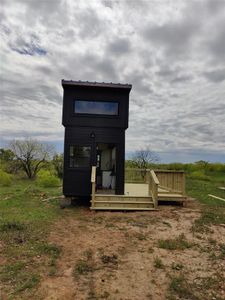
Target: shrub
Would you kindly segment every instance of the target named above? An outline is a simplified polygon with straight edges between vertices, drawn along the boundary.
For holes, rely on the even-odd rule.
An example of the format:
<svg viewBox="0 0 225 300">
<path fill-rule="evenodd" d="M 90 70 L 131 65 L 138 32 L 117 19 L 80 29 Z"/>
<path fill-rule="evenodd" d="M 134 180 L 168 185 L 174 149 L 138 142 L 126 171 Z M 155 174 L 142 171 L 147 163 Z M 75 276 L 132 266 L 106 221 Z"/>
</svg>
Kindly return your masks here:
<svg viewBox="0 0 225 300">
<path fill-rule="evenodd" d="M 10 186 L 12 183 L 12 177 L 11 175 L 7 173 L 2 170 L 0 170 L 0 185 L 5 186 Z"/>
<path fill-rule="evenodd" d="M 53 175 L 48 171 L 47 170 L 43 170 L 39 172 L 37 180 L 38 185 L 39 185 L 43 187 L 56 187 L 60 185 L 60 179 Z"/>
<path fill-rule="evenodd" d="M 210 181 L 210 177 L 204 174 L 205 173 L 201 170 L 197 171 L 195 171 L 190 174 L 190 178 L 195 179 L 207 181 Z"/>
</svg>

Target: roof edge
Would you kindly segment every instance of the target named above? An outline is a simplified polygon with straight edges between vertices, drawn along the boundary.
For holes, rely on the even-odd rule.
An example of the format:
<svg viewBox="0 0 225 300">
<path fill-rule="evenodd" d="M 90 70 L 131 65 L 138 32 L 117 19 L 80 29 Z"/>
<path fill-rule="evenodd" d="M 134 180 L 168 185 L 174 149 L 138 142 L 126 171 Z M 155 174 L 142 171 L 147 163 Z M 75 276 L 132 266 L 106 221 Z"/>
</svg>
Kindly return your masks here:
<svg viewBox="0 0 225 300">
<path fill-rule="evenodd" d="M 131 84 L 111 83 L 113 82 L 108 83 L 104 82 L 98 82 L 80 81 L 66 80 L 62 79 L 62 86 L 79 86 L 96 87 L 103 87 L 118 88 L 127 89 L 131 90 L 132 86 Z"/>
</svg>

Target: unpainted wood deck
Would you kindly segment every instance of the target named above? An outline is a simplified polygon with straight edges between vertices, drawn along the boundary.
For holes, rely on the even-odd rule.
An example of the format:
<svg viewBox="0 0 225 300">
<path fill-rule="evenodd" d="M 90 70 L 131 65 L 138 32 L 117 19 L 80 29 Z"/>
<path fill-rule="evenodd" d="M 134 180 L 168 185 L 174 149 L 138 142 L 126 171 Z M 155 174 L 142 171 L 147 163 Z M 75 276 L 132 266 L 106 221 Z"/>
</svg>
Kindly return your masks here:
<svg viewBox="0 0 225 300">
<path fill-rule="evenodd" d="M 95 191 L 95 178 L 93 174 L 92 179 L 92 201 L 91 209 L 98 210 L 153 210 L 158 208 L 158 201 L 170 201 L 183 202 L 186 200 L 185 191 L 184 173 L 180 172 L 164 172 L 160 171 L 158 175 L 161 180 L 160 183 L 154 171 L 149 171 L 147 179 L 146 178 L 147 183 L 125 183 L 125 191 L 124 195 L 115 195 L 113 190 L 103 190 Z"/>
</svg>

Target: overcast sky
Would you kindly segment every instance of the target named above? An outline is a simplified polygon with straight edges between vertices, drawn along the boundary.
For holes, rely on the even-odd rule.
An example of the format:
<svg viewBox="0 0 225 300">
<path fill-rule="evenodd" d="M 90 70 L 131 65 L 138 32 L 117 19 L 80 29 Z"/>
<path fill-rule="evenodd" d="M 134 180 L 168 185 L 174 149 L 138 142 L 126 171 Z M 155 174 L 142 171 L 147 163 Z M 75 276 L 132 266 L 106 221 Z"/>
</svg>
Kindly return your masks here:
<svg viewBox="0 0 225 300">
<path fill-rule="evenodd" d="M 61 124 L 62 106 L 62 94 L 61 79 L 65 79 L 128 83 L 133 85 L 130 97 L 130 121 L 126 136 L 126 153 L 148 146 L 160 155 L 162 161 L 194 161 L 200 159 L 225 162 L 225 0 L 164 0 L 132 1 L 88 0 L 84 1 L 62 0 L 0 0 L 1 5 L 0 14 L 1 23 L 0 32 L 1 71 L 0 92 L 1 118 L 0 127 L 1 145 L 5 145 L 10 139 L 31 137 L 44 141 L 56 143 L 58 149 L 62 149 L 64 129 Z"/>
</svg>

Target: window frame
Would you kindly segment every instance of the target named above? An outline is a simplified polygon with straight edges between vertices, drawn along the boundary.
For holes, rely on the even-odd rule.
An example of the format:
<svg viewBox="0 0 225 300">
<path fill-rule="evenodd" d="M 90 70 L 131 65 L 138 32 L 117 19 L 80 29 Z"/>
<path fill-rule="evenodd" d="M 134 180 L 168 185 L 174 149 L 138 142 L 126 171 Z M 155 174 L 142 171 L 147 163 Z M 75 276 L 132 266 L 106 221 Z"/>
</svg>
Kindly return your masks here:
<svg viewBox="0 0 225 300">
<path fill-rule="evenodd" d="M 91 117 L 89 116 L 98 117 L 117 118 L 119 117 L 120 113 L 120 102 L 116 100 L 111 101 L 103 100 L 105 101 L 99 100 L 94 100 L 74 99 L 73 102 L 73 114 L 77 116 L 86 116 Z M 80 113 L 75 111 L 75 105 L 76 101 L 85 102 L 103 103 L 113 103 L 117 104 L 117 114 L 110 114 L 86 113 L 88 112 Z"/>
<path fill-rule="evenodd" d="M 80 169 L 90 169 L 91 167 L 92 152 L 92 148 L 90 144 L 69 144 L 68 147 L 68 168 L 71 169 L 77 170 Z M 88 161 L 88 165 L 82 166 L 70 166 L 70 162 L 71 158 L 75 159 L 77 157 L 75 156 L 71 156 L 70 153 L 70 148 L 72 147 L 85 147 L 90 149 L 90 153 Z"/>
</svg>

